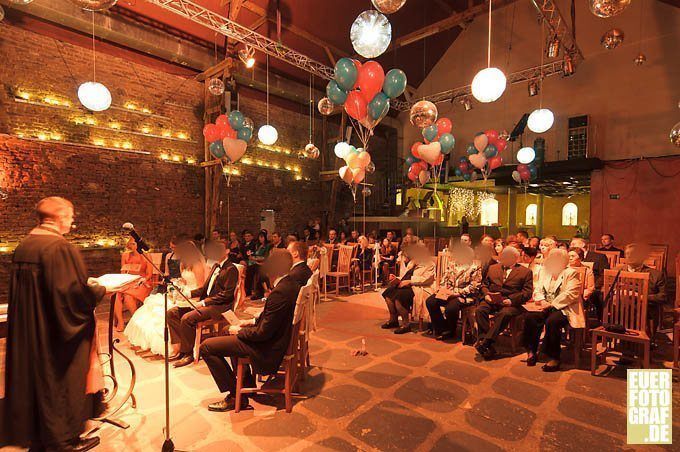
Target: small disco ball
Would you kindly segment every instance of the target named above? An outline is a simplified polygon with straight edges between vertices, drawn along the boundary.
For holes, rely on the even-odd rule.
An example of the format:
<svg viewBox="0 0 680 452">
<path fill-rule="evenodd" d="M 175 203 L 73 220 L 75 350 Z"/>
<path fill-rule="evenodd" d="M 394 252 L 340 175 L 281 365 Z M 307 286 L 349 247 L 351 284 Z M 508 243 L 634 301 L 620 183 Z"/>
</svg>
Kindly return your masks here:
<svg viewBox="0 0 680 452">
<path fill-rule="evenodd" d="M 330 115 L 333 111 L 335 107 L 335 106 L 329 98 L 325 97 L 319 101 L 317 106 L 319 111 L 322 115 L 326 116 Z"/>
<path fill-rule="evenodd" d="M 10 0 L 10 3 L 17 5 L 24 6 L 29 4 L 33 2 L 33 0 Z"/>
<path fill-rule="evenodd" d="M 506 140 L 506 141 L 508 140 L 510 136 L 507 130 L 502 130 L 499 134 L 499 139 Z"/>
<path fill-rule="evenodd" d="M 384 14 L 392 14 L 396 12 L 405 4 L 406 0 L 372 0 L 373 6 L 379 11 Z"/>
<path fill-rule="evenodd" d="M 320 152 L 318 148 L 312 143 L 310 142 L 305 146 L 304 151 L 304 155 L 308 158 L 312 159 L 316 159 L 320 156 Z"/>
<path fill-rule="evenodd" d="M 671 129 L 669 137 L 671 142 L 671 143 L 677 147 L 680 147 L 680 122 L 679 122 Z"/>
<path fill-rule="evenodd" d="M 366 173 L 371 174 L 375 172 L 376 168 L 375 163 L 371 161 L 372 162 L 369 162 L 365 169 Z"/>
<path fill-rule="evenodd" d="M 636 66 L 640 66 L 644 64 L 646 61 L 646 56 L 642 53 L 640 52 L 636 57 L 634 60 L 634 62 Z"/>
<path fill-rule="evenodd" d="M 118 0 L 69 0 L 74 4 L 84 10 L 89 11 L 96 11 L 94 12 L 104 11 L 109 9 L 116 4 Z"/>
<path fill-rule="evenodd" d="M 362 195 L 365 197 L 369 197 L 372 193 L 370 188 L 368 187 L 364 187 L 362 190 Z"/>
<path fill-rule="evenodd" d="M 209 82 L 208 86 L 208 90 L 212 95 L 216 96 L 220 96 L 224 93 L 225 89 L 225 86 L 222 80 L 218 78 L 212 78 Z"/>
<path fill-rule="evenodd" d="M 409 117 L 411 124 L 421 129 L 429 126 L 437 120 L 438 114 L 437 108 L 431 101 L 422 100 L 414 104 L 410 111 Z"/>
<path fill-rule="evenodd" d="M 608 18 L 613 17 L 623 12 L 630 4 L 632 0 L 588 0 L 588 4 L 591 11 L 595 16 L 602 18 Z"/>
<path fill-rule="evenodd" d="M 601 39 L 601 45 L 608 50 L 612 50 L 619 46 L 624 40 L 624 35 L 623 31 L 617 28 L 612 28 L 603 35 Z"/>
<path fill-rule="evenodd" d="M 254 124 L 253 120 L 249 117 L 245 117 L 243 123 L 243 127 L 248 128 L 252 131 L 253 129 L 254 131 Z"/>
</svg>

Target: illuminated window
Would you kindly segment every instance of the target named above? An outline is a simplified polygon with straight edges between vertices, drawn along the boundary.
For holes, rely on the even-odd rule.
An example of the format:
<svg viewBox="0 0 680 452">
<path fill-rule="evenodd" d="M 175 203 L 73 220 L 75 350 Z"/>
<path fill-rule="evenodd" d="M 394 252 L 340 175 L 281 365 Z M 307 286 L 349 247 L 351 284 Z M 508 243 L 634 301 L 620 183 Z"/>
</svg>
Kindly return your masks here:
<svg viewBox="0 0 680 452">
<path fill-rule="evenodd" d="M 525 225 L 530 226 L 534 226 L 538 223 L 536 223 L 537 219 L 537 204 L 531 204 L 527 205 L 526 209 L 525 218 Z"/>
<path fill-rule="evenodd" d="M 573 203 L 568 203 L 563 206 L 562 213 L 562 226 L 576 226 L 578 221 L 578 207 Z"/>
<path fill-rule="evenodd" d="M 497 224 L 498 222 L 498 200 L 491 198 L 487 198 L 489 199 L 485 199 L 481 202 L 480 211 L 481 215 L 480 220 L 481 225 L 487 226 Z"/>
</svg>

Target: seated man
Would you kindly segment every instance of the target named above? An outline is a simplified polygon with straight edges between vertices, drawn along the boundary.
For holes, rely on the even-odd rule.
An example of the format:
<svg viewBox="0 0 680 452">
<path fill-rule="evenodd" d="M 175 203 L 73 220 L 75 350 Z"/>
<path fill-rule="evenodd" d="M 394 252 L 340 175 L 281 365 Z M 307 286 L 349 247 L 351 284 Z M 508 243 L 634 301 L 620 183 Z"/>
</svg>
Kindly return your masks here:
<svg viewBox="0 0 680 452">
<path fill-rule="evenodd" d="M 597 251 L 614 251 L 619 253 L 620 257 L 624 257 L 624 251 L 614 246 L 614 236 L 608 233 L 604 233 L 601 238 L 601 247 L 597 248 Z"/>
<path fill-rule="evenodd" d="M 588 251 L 586 239 L 576 237 L 571 240 L 570 248 L 582 248 L 584 255 L 582 262 L 589 262 L 593 263 L 592 269 L 595 280 L 595 290 L 588 301 L 591 304 L 595 306 L 597 313 L 597 317 L 601 322 L 603 313 L 603 298 L 601 293 L 604 282 L 604 270 L 610 268 L 608 259 L 605 255 L 594 251 Z"/>
<path fill-rule="evenodd" d="M 521 306 L 531 298 L 533 290 L 533 278 L 532 271 L 518 264 L 520 253 L 515 247 L 505 247 L 499 257 L 499 263 L 491 266 L 482 284 L 482 292 L 484 299 L 477 308 L 476 319 L 478 327 L 478 342 L 476 346 L 477 351 L 486 359 L 491 359 L 495 354 L 494 343 L 499 335 L 508 325 L 512 317 L 522 314 L 526 310 Z M 495 314 L 494 324 L 491 329 L 489 319 L 491 314 Z"/>
<path fill-rule="evenodd" d="M 648 292 L 648 303 L 647 316 L 651 323 L 651 337 L 653 338 L 658 327 L 656 323 L 664 304 L 666 300 L 666 281 L 665 274 L 644 264 L 649 255 L 650 249 L 648 245 L 639 243 L 633 243 L 625 246 L 625 254 L 626 264 L 622 271 L 645 273 L 649 273 Z"/>
<path fill-rule="evenodd" d="M 238 270 L 233 263 L 229 262 L 229 250 L 225 241 L 214 241 L 209 249 L 217 262 L 213 267 L 203 286 L 192 291 L 190 295 L 193 298 L 198 296 L 200 300 L 197 304 L 197 311 L 191 308 L 177 306 L 170 309 L 167 314 L 172 344 L 180 343 L 179 353 L 170 358 L 177 361 L 173 367 L 181 367 L 192 363 L 194 359 L 193 350 L 196 333 L 196 327 L 199 322 L 211 319 L 218 320 L 222 318 L 221 314 L 232 308 L 235 296 L 235 291 L 239 278 Z"/>
<path fill-rule="evenodd" d="M 312 271 L 307 264 L 308 247 L 306 243 L 299 241 L 295 241 L 288 244 L 287 249 L 292 257 L 292 268 L 290 269 L 289 276 L 293 278 L 297 282 L 300 287 L 305 286 L 312 275 Z"/>
<path fill-rule="evenodd" d="M 263 311 L 253 326 L 244 326 L 249 321 L 242 321 L 240 326 L 232 325 L 229 336 L 215 337 L 205 340 L 201 346 L 200 351 L 221 393 L 230 392 L 224 399 L 209 405 L 208 410 L 221 412 L 235 409 L 236 381 L 236 357 L 249 357 L 254 371 L 259 374 L 273 374 L 278 370 L 289 345 L 292 332 L 292 322 L 297 298 L 300 287 L 288 273 L 293 262 L 289 252 L 275 248 L 269 256 L 263 269 L 275 287 L 267 298 Z M 244 376 L 244 387 L 253 387 L 255 382 L 249 367 Z M 240 407 L 248 407 L 248 397 L 243 396 Z M 226 362 L 227 357 L 231 358 L 231 366 Z"/>
</svg>

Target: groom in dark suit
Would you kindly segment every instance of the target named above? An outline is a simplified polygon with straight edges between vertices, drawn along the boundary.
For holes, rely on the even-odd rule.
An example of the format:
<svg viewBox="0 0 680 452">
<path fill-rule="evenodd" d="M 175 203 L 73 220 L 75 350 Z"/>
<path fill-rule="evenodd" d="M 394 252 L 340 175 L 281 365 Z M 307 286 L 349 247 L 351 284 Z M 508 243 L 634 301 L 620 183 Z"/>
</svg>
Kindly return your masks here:
<svg viewBox="0 0 680 452">
<path fill-rule="evenodd" d="M 192 291 L 191 298 L 198 297 L 197 310 L 184 307 L 174 307 L 167 312 L 172 344 L 180 343 L 179 353 L 170 358 L 176 361 L 173 367 L 182 367 L 194 362 L 193 350 L 196 334 L 196 327 L 199 322 L 211 319 L 218 320 L 222 318 L 221 314 L 232 308 L 239 277 L 238 270 L 233 263 L 229 262 L 229 251 L 226 241 L 212 241 L 210 252 L 218 263 L 214 265 L 203 286 Z"/>
<path fill-rule="evenodd" d="M 533 290 L 533 280 L 532 271 L 525 267 L 518 264 L 519 252 L 516 248 L 510 246 L 503 249 L 499 258 L 499 263 L 490 266 L 486 276 L 483 281 L 482 290 L 485 299 L 480 303 L 475 313 L 478 329 L 478 343 L 475 348 L 484 359 L 490 359 L 496 354 L 493 344 L 499 335 L 508 325 L 512 318 L 525 312 L 523 305 L 531 298 Z M 491 327 L 489 319 L 491 314 L 495 314 L 493 327 Z"/>
</svg>

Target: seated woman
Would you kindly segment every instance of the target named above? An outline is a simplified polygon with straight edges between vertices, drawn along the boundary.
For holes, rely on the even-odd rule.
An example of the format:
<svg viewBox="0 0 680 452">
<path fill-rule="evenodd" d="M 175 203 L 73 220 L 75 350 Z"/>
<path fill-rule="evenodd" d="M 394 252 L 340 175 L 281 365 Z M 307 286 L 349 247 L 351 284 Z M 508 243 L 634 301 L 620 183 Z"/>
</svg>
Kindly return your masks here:
<svg viewBox="0 0 680 452">
<path fill-rule="evenodd" d="M 409 315 L 417 294 L 421 297 L 426 294 L 429 296 L 434 280 L 434 265 L 424 245 L 412 244 L 402 250 L 402 256 L 405 266 L 400 278 L 390 274 L 388 287 L 382 295 L 387 305 L 390 316 L 389 321 L 382 325 L 383 329 L 396 328 L 394 334 L 404 334 L 410 331 Z M 402 320 L 402 325 L 399 324 L 399 316 Z"/>
<path fill-rule="evenodd" d="M 342 245 L 347 245 L 348 240 L 347 235 L 344 231 L 341 230 L 339 238 L 339 243 Z"/>
<path fill-rule="evenodd" d="M 131 345 L 138 347 L 143 350 L 148 350 L 152 353 L 160 355 L 164 354 L 164 310 L 165 304 L 164 295 L 160 293 L 150 295 L 146 298 L 143 305 L 133 315 L 125 329 L 124 333 Z M 176 253 L 180 260 L 181 277 L 172 280 L 185 294 L 203 285 L 209 271 L 204 257 L 193 242 L 187 241 L 177 246 Z M 168 309 L 178 305 L 188 307 L 188 303 L 171 289 L 168 293 Z M 180 344 L 172 344 L 178 349 L 170 352 L 170 356 L 177 353 Z"/>
<path fill-rule="evenodd" d="M 150 282 L 153 272 L 153 268 L 148 262 L 137 250 L 137 244 L 131 236 L 126 245 L 127 251 L 122 254 L 121 259 L 121 273 L 139 275 L 145 278 L 143 282 L 136 286 L 119 293 L 114 300 L 114 314 L 116 331 L 121 332 L 124 330 L 124 325 L 123 310 L 124 306 L 133 316 L 139 304 L 150 294 L 152 287 Z"/>
<path fill-rule="evenodd" d="M 482 268 L 474 262 L 474 252 L 469 246 L 458 246 L 449 249 L 449 253 L 447 267 L 443 275 L 438 292 L 427 299 L 426 304 L 431 320 L 433 335 L 438 340 L 445 340 L 455 337 L 459 315 L 462 309 L 475 303 L 481 290 Z M 441 307 L 445 307 L 445 314 L 441 313 Z"/>
<path fill-rule="evenodd" d="M 381 280 L 383 285 L 387 285 L 390 272 L 390 267 L 395 265 L 397 254 L 397 249 L 393 246 L 391 242 L 388 238 L 383 238 L 379 253 L 380 255 L 380 264 Z"/>
<path fill-rule="evenodd" d="M 494 240 L 493 248 L 494 252 L 492 257 L 497 261 L 500 254 L 505 247 L 505 241 L 501 238 Z"/>
<path fill-rule="evenodd" d="M 265 286 L 266 282 L 264 277 L 261 273 L 261 266 L 268 256 L 270 251 L 270 245 L 268 241 L 266 231 L 261 230 L 258 235 L 255 251 L 249 256 L 245 282 L 247 294 L 252 294 L 251 299 L 259 299 L 263 298 L 266 288 Z"/>
<path fill-rule="evenodd" d="M 369 246 L 369 242 L 365 235 L 358 236 L 358 248 L 356 256 L 352 261 L 351 270 L 354 280 L 357 285 L 359 290 L 363 290 L 363 280 L 362 276 L 364 271 L 370 271 L 372 267 L 374 255 L 374 249 Z"/>
<path fill-rule="evenodd" d="M 545 259 L 538 284 L 534 287 L 533 301 L 528 302 L 545 307 L 539 311 L 531 311 L 525 314 L 524 337 L 527 350 L 527 365 L 532 366 L 536 365 L 539 342 L 542 330 L 545 325 L 545 335 L 543 341 L 542 351 L 548 356 L 549 360 L 541 369 L 545 372 L 552 372 L 560 370 L 561 336 L 562 327 L 585 328 L 585 318 L 581 300 L 581 285 L 577 272 L 568 267 L 569 258 L 567 252 L 561 249 L 552 249 Z"/>
<path fill-rule="evenodd" d="M 591 268 L 583 264 L 583 261 L 585 254 L 582 248 L 577 248 L 571 247 L 568 252 L 569 260 L 569 268 L 585 268 L 585 280 L 583 284 L 584 289 L 583 296 L 583 300 L 588 301 L 595 290 L 595 281 L 594 274 Z"/>
<path fill-rule="evenodd" d="M 236 232 L 232 230 L 229 235 L 229 240 L 228 244 L 229 248 L 229 262 L 236 264 L 244 264 L 245 262 L 243 246 Z"/>
</svg>

